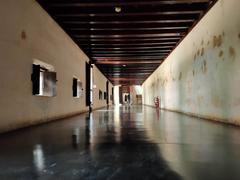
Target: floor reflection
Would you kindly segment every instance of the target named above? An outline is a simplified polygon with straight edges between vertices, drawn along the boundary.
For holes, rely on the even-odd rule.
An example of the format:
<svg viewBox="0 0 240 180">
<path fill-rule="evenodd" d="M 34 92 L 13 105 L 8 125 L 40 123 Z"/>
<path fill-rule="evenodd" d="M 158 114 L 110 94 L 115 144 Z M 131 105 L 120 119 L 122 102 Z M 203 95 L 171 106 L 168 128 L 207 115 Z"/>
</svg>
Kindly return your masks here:
<svg viewBox="0 0 240 180">
<path fill-rule="evenodd" d="M 0 140 L 1 147 L 0 152 L 0 179 L 71 179 L 133 179 L 190 180 L 237 179 L 240 175 L 239 169 L 240 165 L 240 133 L 239 128 L 226 126 L 175 113 L 159 110 L 144 106 L 118 106 L 103 109 L 84 114 L 64 120 L 38 126 L 1 135 Z"/>
<path fill-rule="evenodd" d="M 43 150 L 42 145 L 38 144 L 34 146 L 33 153 L 33 163 L 36 173 L 36 175 L 40 175 L 44 173 L 45 169 L 45 160 Z"/>
</svg>

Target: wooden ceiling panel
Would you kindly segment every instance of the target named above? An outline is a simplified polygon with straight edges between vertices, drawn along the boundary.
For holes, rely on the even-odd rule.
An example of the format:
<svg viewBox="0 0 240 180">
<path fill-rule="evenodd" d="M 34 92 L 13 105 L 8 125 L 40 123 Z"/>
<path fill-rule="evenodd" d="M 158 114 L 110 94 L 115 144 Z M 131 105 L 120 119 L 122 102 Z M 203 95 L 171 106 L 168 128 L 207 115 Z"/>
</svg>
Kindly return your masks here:
<svg viewBox="0 0 240 180">
<path fill-rule="evenodd" d="M 115 0 L 117 1 L 108 0 L 38 0 L 44 9 L 51 15 L 76 43 L 89 57 L 92 63 L 96 64 L 102 73 L 114 84 L 130 85 L 135 84 L 142 84 L 147 77 L 162 63 L 171 52 L 181 41 L 198 21 L 217 0 L 124 0 Z"/>
</svg>

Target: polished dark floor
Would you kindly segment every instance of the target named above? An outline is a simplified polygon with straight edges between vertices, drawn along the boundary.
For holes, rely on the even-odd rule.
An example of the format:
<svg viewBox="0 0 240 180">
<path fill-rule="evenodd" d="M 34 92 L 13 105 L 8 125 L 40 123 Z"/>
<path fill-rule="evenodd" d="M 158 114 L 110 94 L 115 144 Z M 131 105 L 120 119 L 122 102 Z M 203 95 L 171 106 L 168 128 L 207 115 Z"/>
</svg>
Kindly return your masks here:
<svg viewBox="0 0 240 180">
<path fill-rule="evenodd" d="M 112 107 L 108 109 L 103 109 L 95 111 L 91 114 L 85 114 L 71 118 L 13 132 L 0 135 L 0 179 L 20 179 L 24 180 L 31 179 L 92 179 L 97 179 L 106 180 L 117 179 L 122 180 L 129 179 L 133 180 L 146 179 L 175 180 L 229 180 L 240 179 L 240 129 L 232 126 L 228 126 L 175 113 L 166 111 L 156 111 L 156 109 L 150 107 L 134 106 L 125 106 L 121 107 Z"/>
</svg>

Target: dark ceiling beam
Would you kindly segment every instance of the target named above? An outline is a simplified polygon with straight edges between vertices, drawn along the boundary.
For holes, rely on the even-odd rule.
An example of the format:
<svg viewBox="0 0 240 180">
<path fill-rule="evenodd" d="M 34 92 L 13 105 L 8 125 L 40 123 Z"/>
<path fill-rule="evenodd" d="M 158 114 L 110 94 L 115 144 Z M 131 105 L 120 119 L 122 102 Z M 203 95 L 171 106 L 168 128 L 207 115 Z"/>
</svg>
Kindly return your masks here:
<svg viewBox="0 0 240 180">
<path fill-rule="evenodd" d="M 104 8 L 109 7 L 122 6 L 120 7 L 132 6 L 136 7 L 137 6 L 144 6 L 148 5 L 152 6 L 154 4 L 155 6 L 160 5 L 171 5 L 180 4 L 187 5 L 185 4 L 192 5 L 202 3 L 209 3 L 210 0 L 170 0 L 152 1 L 153 0 L 145 1 L 138 1 L 130 2 L 126 1 L 122 2 L 112 2 L 114 1 L 108 2 L 104 1 L 100 2 L 88 2 L 80 1 L 82 2 L 76 1 L 61 1 L 57 0 L 59 1 L 48 1 L 50 2 L 46 5 L 49 7 L 55 7 L 53 8 L 60 7 L 74 7 L 93 8 L 97 8 L 102 7 Z M 44 2 L 44 0 L 41 1 Z"/>
<path fill-rule="evenodd" d="M 171 44 L 174 45 L 178 42 L 175 41 L 171 42 L 159 42 L 157 41 L 153 42 L 149 42 L 145 41 L 135 42 L 136 43 L 129 41 L 131 42 L 119 42 L 121 43 L 117 42 L 99 42 L 91 43 L 93 42 L 85 43 L 84 44 L 80 42 L 78 44 L 81 46 L 92 46 L 90 47 L 95 46 L 111 46 L 112 48 L 112 45 L 120 47 L 118 46 L 137 46 L 141 45 L 141 46 L 162 45 L 167 45 Z"/>
<path fill-rule="evenodd" d="M 57 12 L 59 13 L 54 13 L 56 18 L 69 17 L 69 18 L 76 17 L 110 17 L 114 16 L 117 17 L 121 16 L 123 17 L 127 17 L 132 16 L 130 17 L 142 16 L 146 16 L 163 15 L 172 15 L 189 14 L 200 14 L 204 11 L 200 10 L 180 10 L 176 11 L 167 11 L 145 12 L 125 13 L 120 14 L 112 13 L 97 13 L 99 14 L 93 13 L 88 13 L 84 12 L 78 13 L 65 13 Z"/>
<path fill-rule="evenodd" d="M 81 47 L 87 50 L 107 50 L 105 49 L 113 50 L 130 49 L 147 49 L 156 48 L 160 48 L 164 46 L 166 46 L 171 47 L 171 48 L 175 46 L 176 42 L 164 43 L 158 43 L 154 42 L 152 43 L 139 43 L 135 44 L 129 43 L 131 44 L 123 43 L 115 44 L 117 43 L 110 45 L 112 44 L 88 44 L 90 45 L 82 44 L 78 43 Z"/>
<path fill-rule="evenodd" d="M 105 73 L 105 75 L 112 77 L 120 77 L 118 76 L 124 77 L 122 76 L 131 77 L 143 77 L 148 75 L 151 73 L 134 73 L 136 74 L 130 73 Z"/>
<path fill-rule="evenodd" d="M 101 69 L 103 73 L 136 73 L 136 71 L 137 71 L 141 72 L 140 71 L 144 73 L 144 72 L 148 73 L 152 73 L 158 66 L 154 66 L 156 67 L 152 67 L 151 69 L 134 69 L 136 70 L 132 69 L 122 68 L 121 70 L 111 69 Z"/>
<path fill-rule="evenodd" d="M 165 51 L 166 50 L 170 50 L 174 47 L 174 43 L 173 45 L 164 46 L 158 45 L 138 46 L 117 46 L 113 47 L 107 46 L 99 46 L 91 47 L 78 45 L 87 52 L 104 53 L 104 52 L 109 53 L 119 51 L 146 51 L 154 51 L 161 52 L 161 50 Z"/>
<path fill-rule="evenodd" d="M 66 28 L 67 31 L 71 31 L 75 32 L 76 31 L 90 31 L 94 33 L 96 31 L 139 31 L 143 30 L 146 31 L 163 30 L 170 30 L 168 31 L 177 30 L 186 30 L 189 28 L 186 26 L 179 26 L 175 27 L 151 27 L 153 28 L 146 27 L 138 28 L 134 27 L 128 28 L 114 28 L 110 27 L 100 28 L 90 27 L 92 28 L 84 27 L 80 28 L 76 27 L 70 28 L 72 27 Z"/>
<path fill-rule="evenodd" d="M 157 67 L 159 65 L 154 64 L 150 64 L 147 66 L 143 65 L 145 64 L 141 65 L 141 64 L 138 66 L 131 67 L 130 65 L 124 67 L 121 65 L 116 66 L 118 65 L 116 65 L 109 67 L 109 65 L 100 65 L 102 64 L 98 65 L 98 67 L 102 69 L 104 71 L 116 71 L 114 72 L 122 71 L 120 72 L 124 71 L 122 72 L 129 71 L 127 72 L 131 71 L 130 72 L 132 71 L 133 72 L 137 70 L 145 72 L 148 72 Z"/>
<path fill-rule="evenodd" d="M 140 78 L 135 77 L 137 78 L 123 78 L 119 77 L 115 77 L 113 78 L 108 78 L 112 81 L 132 81 L 141 80 L 145 80 L 145 78 L 139 77 Z"/>
<path fill-rule="evenodd" d="M 131 61 L 127 60 L 129 61 L 123 61 L 120 60 L 116 61 L 96 61 L 95 64 L 112 64 L 110 65 L 119 64 L 136 64 L 136 61 Z M 163 61 L 162 60 L 158 60 L 152 61 L 146 60 L 148 61 L 144 60 L 146 61 L 137 61 L 138 64 L 159 64 Z"/>
<path fill-rule="evenodd" d="M 93 48 L 86 46 L 84 46 L 78 45 L 87 52 L 89 51 L 90 52 L 104 52 L 102 51 L 108 52 L 121 50 L 124 51 L 134 51 L 134 50 L 138 51 L 140 50 L 153 51 L 155 50 L 160 52 L 161 50 L 165 51 L 166 50 L 171 50 L 174 46 L 174 45 L 166 47 L 163 47 L 159 45 L 139 46 L 118 46 L 120 47 L 114 46 L 116 47 L 105 46 L 91 47 Z"/>
<path fill-rule="evenodd" d="M 136 21 L 130 21 L 128 20 L 126 21 L 130 23 L 122 23 L 118 21 L 117 21 L 119 23 L 107 23 L 109 22 L 116 22 L 116 21 L 105 21 L 106 23 L 93 23 L 81 21 L 78 23 L 77 24 L 78 20 L 76 23 L 63 23 L 63 25 L 66 29 L 77 28 L 83 28 L 88 29 L 95 28 L 108 29 L 119 28 L 123 29 L 123 28 L 127 29 L 134 28 L 144 28 L 142 27 L 149 28 L 184 28 L 182 27 L 189 28 L 193 23 L 193 21 L 188 20 L 184 19 L 186 20 L 170 20 L 174 22 L 166 22 L 166 20 L 163 22 L 157 22 L 160 20 L 152 21 L 154 20 L 150 20 L 154 23 L 149 23 L 149 19 L 145 24 L 144 21 L 137 21 L 137 23 L 134 22 Z M 93 22 L 97 22 L 99 21 L 95 21 Z M 146 25 L 147 23 L 147 27 L 145 27 Z"/>
<path fill-rule="evenodd" d="M 148 3 L 148 4 L 142 5 L 140 5 L 139 2 L 137 4 L 135 1 L 133 5 L 120 6 L 122 10 L 121 13 L 116 13 L 114 8 L 118 5 L 112 3 L 112 4 L 109 3 L 105 4 L 109 7 L 100 8 L 100 6 L 104 6 L 104 3 L 94 3 L 92 4 L 97 6 L 89 8 L 88 9 L 88 5 L 83 3 L 78 4 L 83 6 L 71 6 L 73 7 L 67 6 L 71 3 L 65 3 L 64 6 L 60 7 L 60 3 L 56 3 L 57 6 L 54 7 L 49 4 L 47 8 L 50 12 L 56 14 L 54 15 L 60 16 L 65 15 L 63 16 L 69 15 L 73 16 L 83 14 L 88 14 L 91 16 L 96 16 L 100 14 L 108 15 L 115 14 L 121 15 L 124 14 L 130 14 L 143 13 L 143 9 L 144 9 L 144 13 L 153 13 L 155 12 L 159 14 L 180 14 L 181 12 L 186 13 L 201 13 L 203 8 L 204 10 L 208 5 L 208 3 L 196 3 L 174 4 L 165 4 L 167 5 L 159 4 L 153 4 L 155 5 L 149 4 L 150 1 L 144 1 Z M 160 2 L 162 1 L 157 1 Z"/>
<path fill-rule="evenodd" d="M 132 64 L 132 65 L 130 64 L 124 67 L 120 64 L 112 65 L 102 65 L 101 64 L 97 65 L 99 68 L 105 71 L 105 70 L 108 71 L 108 70 L 111 71 L 111 70 L 118 71 L 135 70 L 145 70 L 147 71 L 157 67 L 159 65 L 155 64 L 150 64 L 147 66 L 143 65 L 145 64 L 140 64 L 136 66 L 137 65 Z"/>
<path fill-rule="evenodd" d="M 107 38 L 76 38 L 76 42 L 83 42 L 85 41 L 93 43 L 100 42 L 100 43 L 104 43 L 108 42 L 112 44 L 113 43 L 126 42 L 131 43 L 131 42 L 136 44 L 136 42 L 141 42 L 141 41 L 146 43 L 159 42 L 157 43 L 164 42 L 176 42 L 181 39 L 179 38 L 181 37 L 176 37 L 170 36 L 172 37 L 160 37 L 140 38 L 126 38 L 128 39 L 114 38 L 115 39 L 110 38 L 106 39 Z"/>
<path fill-rule="evenodd" d="M 68 30 L 69 33 L 73 34 L 73 36 L 78 34 L 91 35 L 121 35 L 135 34 L 154 34 L 169 34 L 173 33 L 174 35 L 178 35 L 186 32 L 186 29 L 173 29 L 165 30 L 167 29 L 153 30 L 134 30 L 128 31 L 114 30 L 108 29 L 110 30 L 95 30 Z"/>
<path fill-rule="evenodd" d="M 113 67 L 113 66 L 109 68 L 108 68 L 103 65 L 100 66 L 99 64 L 98 67 L 100 67 L 103 71 L 104 72 L 131 72 L 136 73 L 136 70 L 143 72 L 151 72 L 152 70 L 153 69 L 157 67 L 159 65 L 153 64 L 151 65 L 153 66 L 147 66 L 149 67 L 144 66 L 144 64 L 141 66 L 134 67 L 130 67 L 126 66 L 124 68 L 121 64 L 120 66 L 122 67 Z"/>
<path fill-rule="evenodd" d="M 118 21 L 120 22 L 125 21 L 129 21 L 133 23 L 136 21 L 137 22 L 153 20 L 159 21 L 162 20 L 180 20 L 179 23 L 183 20 L 195 20 L 199 18 L 200 13 L 198 12 L 191 12 L 193 13 L 185 12 L 187 13 L 182 12 L 177 14 L 175 13 L 169 14 L 165 14 L 154 12 L 144 12 L 140 13 L 133 13 L 125 15 L 126 14 L 115 14 L 117 13 L 111 14 L 107 14 L 105 17 L 104 14 L 98 14 L 97 16 L 93 16 L 88 14 L 79 14 L 79 16 L 65 16 L 61 17 L 58 16 L 54 17 L 61 21 L 61 23 L 65 25 L 68 24 L 86 24 L 86 23 L 90 24 L 90 22 L 99 22 Z"/>
<path fill-rule="evenodd" d="M 167 53 L 171 51 L 171 47 L 167 48 L 152 48 L 154 47 L 146 49 L 137 48 L 131 49 L 125 48 L 125 49 L 123 48 L 119 50 L 115 50 L 105 49 L 104 51 L 98 50 L 89 51 L 89 53 L 98 54 L 102 54 L 113 53 L 115 54 L 120 53 L 118 54 L 127 53 L 161 53 L 159 52 L 163 53 Z"/>
<path fill-rule="evenodd" d="M 120 70 L 122 71 L 118 70 L 112 70 L 114 71 L 108 70 L 102 70 L 103 73 L 108 74 L 109 72 L 109 74 L 113 73 L 113 74 L 117 73 L 121 74 L 122 73 L 134 74 L 138 74 L 139 73 L 136 73 L 136 69 L 134 73 L 134 70 L 129 70 L 125 69 L 127 70 Z M 151 74 L 152 72 L 155 68 L 151 68 L 153 69 L 145 70 L 145 72 L 143 68 L 143 71 L 142 69 L 140 73 L 147 73 Z"/>
<path fill-rule="evenodd" d="M 164 19 L 166 20 L 154 20 L 132 21 L 127 20 L 123 21 L 88 21 L 88 25 L 89 27 L 95 25 L 106 25 L 104 26 L 111 25 L 116 25 L 123 24 L 129 25 L 130 23 L 135 24 L 145 24 L 143 25 L 149 24 L 153 24 L 160 25 L 164 23 L 166 24 L 179 23 L 191 23 L 195 21 L 195 19 L 174 19 L 168 20 Z M 86 22 L 82 21 L 76 21 L 75 24 L 81 24 L 79 25 L 86 24 Z M 70 21 L 68 23 L 66 22 L 63 24 L 74 24 L 74 21 Z"/>
<path fill-rule="evenodd" d="M 145 76 L 150 74 L 152 73 L 139 73 L 141 72 L 135 73 L 129 73 L 125 72 L 124 74 L 124 72 L 118 73 L 115 72 L 111 73 L 104 73 L 108 76 L 112 76 L 110 77 L 118 76 L 122 76 L 120 75 L 125 76 Z"/>
<path fill-rule="evenodd" d="M 127 62 L 128 61 L 134 61 L 135 63 L 139 61 L 144 61 L 142 60 L 149 61 L 147 60 L 156 61 L 162 60 L 165 58 L 157 57 L 153 57 L 149 56 L 147 57 L 107 57 L 97 58 L 93 58 L 93 61 L 96 62 L 114 61 L 116 62 L 117 61 Z"/>
<path fill-rule="evenodd" d="M 144 55 L 146 56 L 134 57 L 95 57 L 97 58 L 93 57 L 92 58 L 97 61 L 113 60 L 117 61 L 118 60 L 124 61 L 133 60 L 146 60 L 150 59 L 153 60 L 157 60 L 162 59 L 160 55 L 159 57 L 156 56 L 148 56 Z"/>
<path fill-rule="evenodd" d="M 78 43 L 79 46 L 83 49 L 87 51 L 98 51 L 115 50 L 129 50 L 133 49 L 139 50 L 150 49 L 154 49 L 158 50 L 163 49 L 167 49 L 162 47 L 166 46 L 170 49 L 174 47 L 175 47 L 176 43 L 172 42 L 173 43 L 165 43 L 167 44 L 159 43 L 152 43 L 146 44 L 148 43 L 143 43 L 131 44 L 133 43 L 125 44 L 121 44 L 123 45 L 117 44 L 97 44 L 92 46 L 84 45 Z"/>
<path fill-rule="evenodd" d="M 105 58 L 118 57 L 124 57 L 126 58 L 131 57 L 129 58 L 136 57 L 136 58 L 143 57 L 160 57 L 161 59 L 167 56 L 165 54 L 157 53 L 148 54 L 148 55 L 144 53 L 140 54 L 136 53 L 132 54 L 126 53 L 122 53 L 120 54 L 108 54 L 104 55 L 104 58 L 107 57 Z M 96 59 L 98 57 L 102 57 L 103 55 L 104 54 L 92 54 L 92 58 Z"/>
<path fill-rule="evenodd" d="M 96 35 L 90 34 L 92 35 L 75 34 L 71 34 L 71 37 L 76 38 L 134 38 L 138 37 L 142 38 L 151 37 L 157 38 L 158 37 L 167 37 L 172 36 L 177 37 L 175 36 L 182 37 L 187 33 L 161 33 L 153 34 L 151 33 L 147 34 L 149 33 L 139 34 L 134 34 L 128 33 L 130 34 L 114 34 L 110 35 L 106 34 L 100 35 Z"/>
</svg>

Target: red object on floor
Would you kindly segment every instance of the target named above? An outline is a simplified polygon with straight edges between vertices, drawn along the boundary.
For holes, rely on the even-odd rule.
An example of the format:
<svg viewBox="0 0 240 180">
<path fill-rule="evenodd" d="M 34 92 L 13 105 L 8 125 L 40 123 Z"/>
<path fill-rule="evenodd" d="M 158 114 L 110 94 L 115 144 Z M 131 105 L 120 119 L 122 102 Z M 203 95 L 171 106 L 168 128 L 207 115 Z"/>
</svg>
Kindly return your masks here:
<svg viewBox="0 0 240 180">
<path fill-rule="evenodd" d="M 160 105 L 159 101 L 159 97 L 157 97 L 154 99 L 155 107 L 158 108 L 159 108 L 159 103 Z"/>
</svg>

